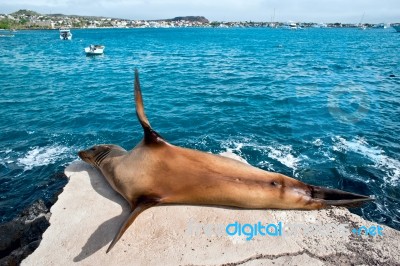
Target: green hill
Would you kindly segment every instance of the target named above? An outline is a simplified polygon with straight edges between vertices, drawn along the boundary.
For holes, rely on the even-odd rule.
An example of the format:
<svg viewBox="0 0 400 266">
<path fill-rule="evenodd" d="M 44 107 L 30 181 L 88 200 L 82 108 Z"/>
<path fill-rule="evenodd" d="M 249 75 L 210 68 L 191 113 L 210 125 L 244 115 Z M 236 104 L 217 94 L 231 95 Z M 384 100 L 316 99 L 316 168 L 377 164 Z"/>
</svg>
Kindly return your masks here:
<svg viewBox="0 0 400 266">
<path fill-rule="evenodd" d="M 9 15 L 16 16 L 20 16 L 24 15 L 29 16 L 40 16 L 41 14 L 34 11 L 23 9 L 20 10 L 12 13 Z"/>
</svg>

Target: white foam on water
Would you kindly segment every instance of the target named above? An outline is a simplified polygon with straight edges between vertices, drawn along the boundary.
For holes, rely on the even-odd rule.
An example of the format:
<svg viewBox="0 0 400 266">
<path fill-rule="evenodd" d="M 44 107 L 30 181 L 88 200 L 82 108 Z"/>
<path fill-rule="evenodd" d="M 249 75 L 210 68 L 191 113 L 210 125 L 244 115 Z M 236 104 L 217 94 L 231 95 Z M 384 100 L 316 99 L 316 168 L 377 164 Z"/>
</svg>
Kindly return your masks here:
<svg viewBox="0 0 400 266">
<path fill-rule="evenodd" d="M 282 164 L 291 169 L 296 170 L 299 165 L 300 161 L 306 157 L 307 156 L 295 156 L 291 145 L 278 145 L 274 147 L 272 146 L 267 147 L 269 148 L 268 157 L 271 157 L 270 158 L 278 161 Z"/>
<path fill-rule="evenodd" d="M 330 161 L 335 161 L 336 159 L 328 149 L 326 145 L 325 147 L 323 140 L 322 140 L 319 138 L 318 138 L 311 142 L 310 143 L 319 149 L 313 154 L 319 156 L 317 155 L 321 154 Z"/>
<path fill-rule="evenodd" d="M 322 147 L 318 149 L 318 153 L 323 154 L 321 155 L 330 161 L 335 161 L 336 159 L 329 150 L 324 150 L 327 148 L 323 149 Z"/>
<path fill-rule="evenodd" d="M 240 161 L 244 163 L 249 164 L 245 158 L 244 159 L 241 150 L 245 144 L 241 142 L 231 141 L 226 141 L 221 144 L 221 147 L 225 149 L 225 151 L 219 153 L 219 155 L 220 155 L 233 159 Z"/>
<path fill-rule="evenodd" d="M 272 164 L 270 162 L 266 161 L 262 161 L 258 163 L 257 166 L 261 168 L 267 168 L 268 171 L 275 171 L 275 169 L 274 169 Z"/>
<path fill-rule="evenodd" d="M 225 143 L 224 144 L 223 142 L 222 147 L 226 149 L 226 152 L 232 153 L 237 152 L 237 153 L 241 153 L 241 149 L 243 148 L 244 144 L 245 143 L 240 142 L 230 141 Z"/>
<path fill-rule="evenodd" d="M 25 171 L 30 170 L 35 167 L 51 164 L 62 158 L 66 156 L 70 150 L 69 148 L 63 146 L 57 145 L 52 146 L 40 147 L 35 147 L 31 148 L 31 150 L 27 152 L 23 158 L 19 158 L 17 161 L 20 166 L 23 166 Z"/>
<path fill-rule="evenodd" d="M 11 149 L 5 149 L 7 150 L 0 151 L 0 164 L 4 165 L 5 167 L 5 165 L 13 163 L 13 161 L 11 159 L 10 155 L 12 151 Z"/>
<path fill-rule="evenodd" d="M 304 155 L 297 156 L 294 151 L 291 145 L 280 145 L 280 144 L 273 146 L 265 146 L 250 142 L 247 138 L 242 141 L 230 141 L 224 142 L 221 146 L 226 149 L 226 152 L 234 154 L 240 156 L 243 160 L 243 157 L 241 149 L 244 147 L 250 147 L 255 150 L 267 155 L 270 158 L 279 162 L 287 167 L 292 169 L 294 172 L 298 167 L 303 159 L 308 159 L 308 157 Z M 256 165 L 263 167 L 268 167 L 268 170 L 274 171 L 273 165 L 266 161 L 261 161 Z"/>
<path fill-rule="evenodd" d="M 373 147 L 363 138 L 358 137 L 351 140 L 347 140 L 341 136 L 337 136 L 332 139 L 334 143 L 333 150 L 335 151 L 348 152 L 348 151 L 352 152 L 357 153 L 367 158 L 373 162 L 375 167 L 386 172 L 385 181 L 393 185 L 397 184 L 400 179 L 400 161 L 390 157 L 385 154 L 384 150 L 379 147 Z"/>
<path fill-rule="evenodd" d="M 312 144 L 318 147 L 322 146 L 323 145 L 323 141 L 320 139 L 318 138 L 312 142 Z"/>
</svg>

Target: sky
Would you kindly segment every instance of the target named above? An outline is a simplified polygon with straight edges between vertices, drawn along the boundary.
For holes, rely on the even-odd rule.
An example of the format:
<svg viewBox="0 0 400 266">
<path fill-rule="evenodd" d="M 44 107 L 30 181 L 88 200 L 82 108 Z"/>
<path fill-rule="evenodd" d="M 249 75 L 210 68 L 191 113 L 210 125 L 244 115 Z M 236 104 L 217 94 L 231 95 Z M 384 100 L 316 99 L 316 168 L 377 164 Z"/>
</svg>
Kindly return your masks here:
<svg viewBox="0 0 400 266">
<path fill-rule="evenodd" d="M 116 0 L 112 1 L 100 0 L 0 0 L 0 13 L 8 14 L 23 9 L 29 9 L 43 14 L 60 13 L 70 15 L 77 15 L 100 16 L 138 20 L 165 19 L 180 16 L 203 16 L 212 21 L 263 21 L 267 22 L 272 20 L 283 22 L 291 21 L 300 22 L 331 22 L 354 23 L 387 23 L 400 22 L 400 0 L 281 0 L 155 0 Z"/>
</svg>

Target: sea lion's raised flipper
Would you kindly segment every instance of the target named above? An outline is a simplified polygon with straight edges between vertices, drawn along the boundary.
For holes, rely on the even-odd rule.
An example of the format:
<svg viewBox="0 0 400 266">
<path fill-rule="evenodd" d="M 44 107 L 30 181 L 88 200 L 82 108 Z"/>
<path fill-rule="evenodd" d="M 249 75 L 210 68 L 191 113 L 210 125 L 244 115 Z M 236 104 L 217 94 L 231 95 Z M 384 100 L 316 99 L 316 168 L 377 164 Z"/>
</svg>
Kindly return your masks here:
<svg viewBox="0 0 400 266">
<path fill-rule="evenodd" d="M 147 202 L 143 203 L 139 203 L 131 213 L 124 223 L 121 226 L 118 232 L 109 246 L 106 252 L 107 254 L 122 236 L 124 233 L 128 228 L 134 221 L 138 216 L 141 213 L 147 209 L 153 206 L 157 205 L 157 202 Z"/>
<path fill-rule="evenodd" d="M 152 129 L 144 111 L 144 106 L 142 96 L 139 79 L 139 74 L 137 69 L 135 69 L 134 93 L 135 99 L 136 109 L 136 113 L 140 123 L 142 126 L 144 130 L 144 140 L 146 144 L 156 143 L 160 142 L 164 142 L 163 138 L 156 132 Z"/>
</svg>

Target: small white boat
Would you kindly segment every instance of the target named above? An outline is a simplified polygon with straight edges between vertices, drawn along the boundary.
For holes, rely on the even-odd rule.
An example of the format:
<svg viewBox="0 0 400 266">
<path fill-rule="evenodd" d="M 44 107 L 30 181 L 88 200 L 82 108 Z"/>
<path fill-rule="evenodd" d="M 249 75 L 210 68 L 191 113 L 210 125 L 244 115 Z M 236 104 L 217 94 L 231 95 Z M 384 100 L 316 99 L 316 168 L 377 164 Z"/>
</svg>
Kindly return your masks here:
<svg viewBox="0 0 400 266">
<path fill-rule="evenodd" d="M 99 45 L 90 45 L 90 46 L 85 48 L 84 50 L 87 55 L 100 55 L 104 53 L 105 46 Z"/>
<path fill-rule="evenodd" d="M 12 33 L 17 32 L 14 30 L 10 30 L 12 29 L 8 30 L 0 29 L 0 37 L 12 37 L 16 36 Z"/>
<path fill-rule="evenodd" d="M 12 34 L 0 34 L 0 37 L 13 37 L 16 35 Z"/>
<path fill-rule="evenodd" d="M 297 23 L 292 22 L 289 22 L 285 23 L 282 27 L 282 28 L 287 29 L 295 30 L 302 29 L 298 24 L 297 26 Z"/>
<path fill-rule="evenodd" d="M 72 34 L 69 29 L 62 29 L 62 28 L 59 30 L 60 34 L 60 39 L 63 40 L 71 40 L 72 38 Z"/>
</svg>

